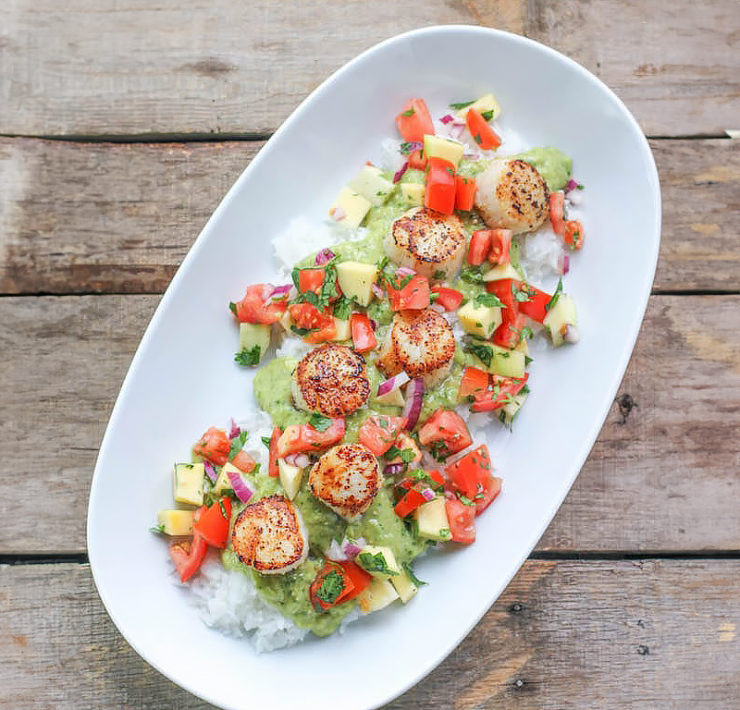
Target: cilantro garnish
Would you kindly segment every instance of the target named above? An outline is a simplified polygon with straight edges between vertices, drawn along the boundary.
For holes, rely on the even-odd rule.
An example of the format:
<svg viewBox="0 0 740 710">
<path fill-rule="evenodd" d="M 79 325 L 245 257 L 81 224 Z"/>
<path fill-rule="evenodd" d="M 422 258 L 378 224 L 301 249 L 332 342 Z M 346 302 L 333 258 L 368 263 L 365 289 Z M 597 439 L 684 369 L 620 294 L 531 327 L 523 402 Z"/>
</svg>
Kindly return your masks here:
<svg viewBox="0 0 740 710">
<path fill-rule="evenodd" d="M 309 424 L 315 429 L 320 432 L 326 431 L 331 425 L 332 419 L 324 416 L 319 413 L 313 413 L 309 420 Z"/>
<path fill-rule="evenodd" d="M 405 562 L 401 565 L 409 578 L 417 587 L 426 585 L 427 583 L 419 579 L 414 573 L 412 563 Z"/>
<path fill-rule="evenodd" d="M 236 303 L 232 302 L 229 302 L 229 308 L 234 315 L 237 316 L 237 308 Z"/>
<path fill-rule="evenodd" d="M 474 299 L 475 304 L 480 307 L 507 307 L 493 294 L 483 293 L 481 294 L 477 294 Z"/>
<path fill-rule="evenodd" d="M 473 342 L 466 345 L 464 349 L 477 357 L 488 367 L 490 366 L 493 356 L 493 349 L 487 345 L 479 344 Z"/>
<path fill-rule="evenodd" d="M 389 568 L 384 556 L 382 552 L 378 552 L 374 555 L 367 552 L 361 552 L 357 558 L 364 569 L 369 572 L 378 572 L 378 573 L 390 576 L 395 576 L 399 573 Z"/>
<path fill-rule="evenodd" d="M 460 278 L 464 281 L 470 283 L 483 283 L 483 274 L 480 266 L 467 266 L 462 268 L 460 274 Z"/>
<path fill-rule="evenodd" d="M 243 366 L 253 366 L 258 364 L 260 360 L 261 350 L 260 345 L 255 345 L 250 349 L 245 348 L 234 355 L 234 361 Z"/>
<path fill-rule="evenodd" d="M 321 584 L 315 594 L 318 599 L 328 605 L 333 605 L 344 590 L 345 586 L 344 577 L 338 571 L 333 569 L 323 579 Z"/>
<path fill-rule="evenodd" d="M 402 462 L 407 463 L 412 462 L 415 456 L 413 449 L 400 449 L 393 444 L 383 456 L 388 459 L 400 458 Z"/>
<path fill-rule="evenodd" d="M 248 431 L 241 431 L 239 435 L 233 438 L 231 442 L 231 446 L 228 459 L 232 460 L 237 453 L 242 449 L 245 443 L 248 436 Z"/>
<path fill-rule="evenodd" d="M 295 333 L 300 336 L 304 336 L 310 333 L 315 332 L 319 330 L 318 328 L 301 328 L 294 325 L 290 326 L 291 331 Z"/>
<path fill-rule="evenodd" d="M 348 319 L 352 310 L 352 302 L 349 298 L 342 296 L 335 302 L 333 314 L 337 319 L 344 320 Z"/>
<path fill-rule="evenodd" d="M 150 532 L 157 534 L 163 534 L 165 529 L 165 528 L 164 524 L 159 524 L 149 528 Z"/>
<path fill-rule="evenodd" d="M 413 107 L 405 111 L 400 114 L 405 117 L 409 117 L 413 115 L 414 115 L 415 111 Z"/>
<path fill-rule="evenodd" d="M 473 506 L 476 504 L 466 496 L 461 493 L 458 491 L 456 491 L 457 498 L 459 499 L 461 503 L 467 506 Z"/>
<path fill-rule="evenodd" d="M 267 436 L 267 437 L 264 436 L 260 438 L 265 447 L 269 450 L 270 447 L 271 437 Z"/>
<path fill-rule="evenodd" d="M 444 279 L 446 275 L 446 271 L 442 269 L 434 270 L 433 277 L 435 280 L 439 280 Z"/>
<path fill-rule="evenodd" d="M 493 110 L 489 110 L 489 111 L 482 112 L 482 114 L 481 114 L 485 121 L 489 122 L 493 119 L 494 115 L 494 111 Z"/>
<path fill-rule="evenodd" d="M 470 106 L 475 103 L 475 99 L 470 101 L 449 104 L 449 107 L 455 110 L 460 110 Z"/>
<path fill-rule="evenodd" d="M 556 304 L 559 298 L 562 293 L 563 288 L 562 281 L 562 276 L 561 276 L 558 283 L 557 287 L 552 297 L 549 302 L 545 306 L 545 311 L 549 312 Z"/>
</svg>

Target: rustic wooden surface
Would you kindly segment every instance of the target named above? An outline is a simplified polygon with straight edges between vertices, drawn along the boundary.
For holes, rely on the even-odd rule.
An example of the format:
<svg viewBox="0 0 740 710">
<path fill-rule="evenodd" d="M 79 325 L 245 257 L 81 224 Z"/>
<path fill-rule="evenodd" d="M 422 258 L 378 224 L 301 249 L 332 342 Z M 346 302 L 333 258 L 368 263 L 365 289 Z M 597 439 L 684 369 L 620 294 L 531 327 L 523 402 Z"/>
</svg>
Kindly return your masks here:
<svg viewBox="0 0 740 710">
<path fill-rule="evenodd" d="M 739 593 L 740 549 L 740 251 L 740 144 L 725 137 L 725 129 L 740 129 L 740 7 L 736 0 L 431 0 L 423 5 L 390 1 L 331 0 L 174 3 L 135 3 L 130 0 L 10 0 L 0 24 L 0 398 L 0 455 L 5 476 L 0 508 L 6 524 L 0 527 L 0 708 L 201 708 L 206 706 L 147 667 L 114 630 L 94 591 L 85 556 L 85 511 L 92 468 L 107 416 L 144 327 L 177 266 L 219 199 L 270 133 L 319 82 L 356 53 L 401 30 L 437 23 L 478 23 L 522 33 L 562 50 L 605 80 L 631 108 L 651 142 L 661 177 L 665 212 L 660 261 L 645 322 L 620 392 L 579 479 L 533 555 L 479 626 L 433 674 L 390 706 L 394 708 L 740 708 Z"/>
</svg>

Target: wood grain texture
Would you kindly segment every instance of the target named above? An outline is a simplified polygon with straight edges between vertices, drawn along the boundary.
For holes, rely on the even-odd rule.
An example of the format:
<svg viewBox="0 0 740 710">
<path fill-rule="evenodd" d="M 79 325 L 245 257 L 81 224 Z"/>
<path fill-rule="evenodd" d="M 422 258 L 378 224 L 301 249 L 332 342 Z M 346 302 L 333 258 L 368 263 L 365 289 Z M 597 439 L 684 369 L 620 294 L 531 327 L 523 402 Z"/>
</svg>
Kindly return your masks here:
<svg viewBox="0 0 740 710">
<path fill-rule="evenodd" d="M 17 135 L 264 134 L 273 131 L 306 95 L 339 66 L 378 41 L 401 31 L 427 25 L 453 23 L 483 24 L 522 33 L 560 49 L 599 75 L 625 100 L 649 135 L 715 135 L 735 126 L 740 110 L 739 49 L 740 21 L 735 0 L 708 0 L 702 3 L 681 3 L 680 12 L 672 0 L 432 0 L 422 5 L 382 0 L 371 4 L 357 0 L 311 0 L 293 4 L 272 0 L 236 3 L 226 1 L 190 3 L 185 17 L 177 0 L 162 0 L 155 5 L 111 0 L 75 0 L 61 5 L 53 0 L 15 0 L 5 9 L 0 45 L 0 133 Z"/>
<path fill-rule="evenodd" d="M 740 550 L 740 455 L 736 437 L 740 424 L 740 296 L 654 296 L 651 301 L 641 335 L 619 394 L 632 396 L 636 405 L 629 411 L 615 403 L 593 451 L 569 497 L 540 544 L 540 549 L 572 551 L 688 550 Z M 0 348 L 12 356 L 0 360 L 2 410 L 13 414 L 0 420 L 0 454 L 6 482 L 0 501 L 0 514 L 13 517 L 14 526 L 0 526 L 0 553 L 83 552 L 86 503 L 93 465 L 107 419 L 132 354 L 158 300 L 151 296 L 88 296 L 80 297 L 0 298 Z M 33 456 L 23 456 L 23 486 L 18 486 L 18 451 L 33 451 Z M 44 516 L 34 516 L 39 500 L 45 500 Z"/>
<path fill-rule="evenodd" d="M 143 144 L 87 144 L 29 139 L 0 139 L 0 293 L 161 293 L 204 224 L 229 187 L 262 144 L 250 142 Z M 737 248 L 740 228 L 740 140 L 651 141 L 661 178 L 664 209 L 661 254 L 655 285 L 657 290 L 738 290 L 740 286 L 740 252 Z"/>
<path fill-rule="evenodd" d="M 736 593 L 740 561 L 645 561 L 633 562 L 528 561 L 490 611 L 464 641 L 429 677 L 389 706 L 392 710 L 555 709 L 589 710 L 620 707 L 694 709 L 734 708 L 740 693 L 736 630 L 740 620 L 740 600 Z M 110 622 L 97 597 L 87 565 L 62 564 L 1 567 L 3 592 L 0 614 L 1 705 L 12 708 L 90 710 L 106 707 L 158 710 L 162 708 L 210 708 L 160 675 L 133 652 Z"/>
</svg>

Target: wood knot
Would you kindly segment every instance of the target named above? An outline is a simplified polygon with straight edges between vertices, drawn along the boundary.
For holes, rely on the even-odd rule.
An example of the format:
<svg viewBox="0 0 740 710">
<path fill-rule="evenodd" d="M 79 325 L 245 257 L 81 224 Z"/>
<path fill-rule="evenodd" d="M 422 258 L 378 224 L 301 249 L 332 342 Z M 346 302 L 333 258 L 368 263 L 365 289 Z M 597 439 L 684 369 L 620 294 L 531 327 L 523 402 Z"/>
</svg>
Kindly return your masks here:
<svg viewBox="0 0 740 710">
<path fill-rule="evenodd" d="M 637 649 L 637 653 L 640 655 L 644 656 L 649 655 L 650 651 L 649 647 L 645 645 L 639 645 Z"/>
<path fill-rule="evenodd" d="M 626 394 L 626 393 L 616 398 L 615 400 L 619 408 L 619 412 L 621 417 L 620 425 L 624 425 L 626 422 L 633 408 L 636 408 L 638 405 L 630 394 Z"/>
</svg>

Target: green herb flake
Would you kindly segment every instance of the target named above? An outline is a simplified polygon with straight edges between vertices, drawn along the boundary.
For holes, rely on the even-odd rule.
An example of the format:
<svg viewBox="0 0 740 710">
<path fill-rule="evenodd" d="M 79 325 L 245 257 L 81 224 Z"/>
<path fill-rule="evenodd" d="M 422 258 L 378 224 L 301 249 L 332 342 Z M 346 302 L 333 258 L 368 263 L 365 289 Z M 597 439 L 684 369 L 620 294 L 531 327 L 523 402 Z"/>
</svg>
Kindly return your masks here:
<svg viewBox="0 0 740 710">
<path fill-rule="evenodd" d="M 481 113 L 482 116 L 486 122 L 490 122 L 493 118 L 494 116 L 494 112 L 493 110 L 489 110 Z"/>
<path fill-rule="evenodd" d="M 165 528 L 164 524 L 159 524 L 149 528 L 150 532 L 154 533 L 155 534 L 163 534 L 165 530 Z"/>
<path fill-rule="evenodd" d="M 426 585 L 427 583 L 421 580 L 415 575 L 412 564 L 413 563 L 405 562 L 401 564 L 403 568 L 412 583 L 418 587 Z"/>
<path fill-rule="evenodd" d="M 237 308 L 236 303 L 232 302 L 229 302 L 229 308 L 234 315 L 237 316 Z"/>
<path fill-rule="evenodd" d="M 340 320 L 347 320 L 351 314 L 352 310 L 352 301 L 348 298 L 344 296 L 341 296 L 334 305 L 333 315 Z"/>
<path fill-rule="evenodd" d="M 493 350 L 490 346 L 474 343 L 468 343 L 464 349 L 480 359 L 487 367 L 490 367 L 493 356 Z"/>
<path fill-rule="evenodd" d="M 473 506 L 476 504 L 466 496 L 461 493 L 458 491 L 456 491 L 457 498 L 459 499 L 461 503 L 467 506 Z"/>
<path fill-rule="evenodd" d="M 332 419 L 328 417 L 324 416 L 319 413 L 313 413 L 309 419 L 309 424 L 315 429 L 320 432 L 324 432 L 330 427 L 332 423 Z"/>
<path fill-rule="evenodd" d="M 562 275 L 558 282 L 557 287 L 552 297 L 549 302 L 545 306 L 545 311 L 549 312 L 556 304 L 563 290 L 562 279 Z"/>
<path fill-rule="evenodd" d="M 433 274 L 433 279 L 437 280 L 441 280 L 445 278 L 446 274 L 445 270 L 439 269 L 441 270 L 435 270 Z"/>
<path fill-rule="evenodd" d="M 361 552 L 357 558 L 364 569 L 368 572 L 377 572 L 389 576 L 395 576 L 399 573 L 390 569 L 382 552 L 378 552 L 374 555 L 367 552 Z"/>
<path fill-rule="evenodd" d="M 408 110 L 401 113 L 401 116 L 408 117 L 414 115 L 415 111 L 413 107 L 409 109 Z"/>
<path fill-rule="evenodd" d="M 403 463 L 408 463 L 412 462 L 415 456 L 413 449 L 400 449 L 393 444 L 383 456 L 388 459 L 400 458 Z"/>
<path fill-rule="evenodd" d="M 449 107 L 455 110 L 461 110 L 470 106 L 475 103 L 475 99 L 470 101 L 449 104 Z"/>
<path fill-rule="evenodd" d="M 333 605 L 345 589 L 344 576 L 334 569 L 323 578 L 321 585 L 316 592 L 316 597 L 327 605 Z"/>
<path fill-rule="evenodd" d="M 255 345 L 250 349 L 245 348 L 235 354 L 234 359 L 239 365 L 246 366 L 255 366 L 260 362 L 261 349 L 260 345 Z"/>
<path fill-rule="evenodd" d="M 486 293 L 477 294 L 474 299 L 474 303 L 479 307 L 498 307 L 502 308 L 507 307 L 494 294 Z"/>
<path fill-rule="evenodd" d="M 264 446 L 269 450 L 271 441 L 271 437 L 266 437 L 264 436 L 260 438 Z"/>
</svg>

